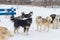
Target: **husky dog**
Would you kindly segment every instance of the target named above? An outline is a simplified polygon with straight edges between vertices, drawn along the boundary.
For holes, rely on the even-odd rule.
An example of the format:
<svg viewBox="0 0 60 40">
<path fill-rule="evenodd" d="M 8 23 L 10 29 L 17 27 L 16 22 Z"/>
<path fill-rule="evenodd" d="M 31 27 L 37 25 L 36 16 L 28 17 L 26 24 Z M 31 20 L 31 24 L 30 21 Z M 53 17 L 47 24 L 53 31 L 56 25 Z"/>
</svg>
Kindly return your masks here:
<svg viewBox="0 0 60 40">
<path fill-rule="evenodd" d="M 19 27 L 23 27 L 24 28 L 24 34 L 26 31 L 28 32 L 29 31 L 29 29 L 32 22 L 32 19 L 31 16 L 32 16 L 33 12 L 30 12 L 29 14 L 25 14 L 23 11 L 22 15 L 20 16 L 22 19 L 19 19 L 18 17 L 11 17 L 11 21 L 13 21 L 14 22 L 14 33 L 16 33 L 16 29 L 18 33 L 18 29 Z M 24 19 L 24 18 L 27 18 L 27 19 Z M 24 20 L 23 19 L 24 19 Z"/>
<path fill-rule="evenodd" d="M 51 23 L 53 23 L 54 19 L 56 18 L 56 14 L 51 14 L 50 16 L 52 19 Z"/>
<path fill-rule="evenodd" d="M 43 18 L 40 16 L 36 17 L 36 18 L 37 30 L 38 32 L 38 26 L 40 26 L 40 30 L 41 32 L 41 28 L 43 25 L 48 27 L 48 32 L 49 30 L 51 20 L 50 17 L 44 18 Z M 44 29 L 45 31 L 45 26 Z"/>
<path fill-rule="evenodd" d="M 55 14 L 51 14 L 50 16 L 52 19 L 51 24 L 52 22 L 53 28 L 56 28 L 57 30 L 58 26 L 58 16 Z"/>
<path fill-rule="evenodd" d="M 11 37 L 13 36 L 11 32 L 5 27 L 0 27 L 0 40 L 6 40 Z"/>
</svg>

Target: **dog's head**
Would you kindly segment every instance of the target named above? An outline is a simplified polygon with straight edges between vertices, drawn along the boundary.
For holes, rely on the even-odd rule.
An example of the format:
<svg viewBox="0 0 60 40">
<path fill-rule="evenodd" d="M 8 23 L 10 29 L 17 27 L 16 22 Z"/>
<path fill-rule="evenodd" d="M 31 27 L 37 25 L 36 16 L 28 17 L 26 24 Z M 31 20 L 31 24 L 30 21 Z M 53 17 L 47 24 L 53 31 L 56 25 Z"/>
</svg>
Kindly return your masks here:
<svg viewBox="0 0 60 40">
<path fill-rule="evenodd" d="M 40 19 L 43 17 L 39 16 L 36 18 Z"/>
<path fill-rule="evenodd" d="M 12 37 L 12 34 L 10 34 L 11 32 L 5 27 L 0 27 L 0 40 L 6 40 L 11 37 Z"/>
<path fill-rule="evenodd" d="M 22 17 L 25 18 L 30 18 L 33 14 L 33 12 L 28 13 L 30 14 L 24 14 L 26 13 L 22 12 Z"/>
<path fill-rule="evenodd" d="M 42 19 L 42 17 L 41 16 L 37 16 L 36 19 L 36 21 L 40 22 Z"/>
<path fill-rule="evenodd" d="M 47 16 L 46 18 L 50 23 L 52 20 L 53 19 L 49 16 Z"/>
<path fill-rule="evenodd" d="M 50 16 L 52 19 L 51 23 L 53 23 L 54 19 L 56 18 L 56 14 L 51 14 Z"/>
</svg>

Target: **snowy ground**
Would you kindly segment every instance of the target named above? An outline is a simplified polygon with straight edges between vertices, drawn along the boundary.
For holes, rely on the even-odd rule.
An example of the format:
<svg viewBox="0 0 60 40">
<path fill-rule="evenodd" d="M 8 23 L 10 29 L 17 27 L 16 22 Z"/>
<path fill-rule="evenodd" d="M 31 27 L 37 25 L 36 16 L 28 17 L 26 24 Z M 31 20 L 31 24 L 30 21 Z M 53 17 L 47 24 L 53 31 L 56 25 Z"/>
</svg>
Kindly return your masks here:
<svg viewBox="0 0 60 40">
<path fill-rule="evenodd" d="M 0 5 L 0 8 L 8 8 L 12 7 L 16 8 L 16 13 L 18 13 L 14 16 L 18 16 L 22 14 L 20 13 L 24 11 L 26 13 L 30 13 L 28 12 L 33 11 L 33 17 L 32 15 L 33 20 L 32 24 L 30 28 L 29 35 L 28 36 L 24 36 L 23 33 L 22 27 L 19 31 L 20 33 L 19 34 L 15 34 L 14 37 L 13 37 L 9 40 L 60 40 L 60 28 L 58 29 L 53 29 L 51 28 L 49 32 L 44 31 L 42 32 L 37 32 L 36 29 L 37 25 L 36 27 L 35 20 L 36 16 L 40 16 L 45 17 L 50 15 L 51 14 L 55 14 L 60 15 L 60 8 L 48 8 L 40 7 L 32 6 L 28 6 L 24 5 L 26 6 L 20 6 L 22 5 L 18 6 L 18 9 L 16 5 L 11 6 L 13 5 Z M 14 28 L 13 25 L 13 21 L 12 23 L 9 17 L 7 18 L 4 17 L 6 16 L 0 16 L 0 21 L 1 19 L 0 26 L 6 27 L 13 33 Z"/>
</svg>

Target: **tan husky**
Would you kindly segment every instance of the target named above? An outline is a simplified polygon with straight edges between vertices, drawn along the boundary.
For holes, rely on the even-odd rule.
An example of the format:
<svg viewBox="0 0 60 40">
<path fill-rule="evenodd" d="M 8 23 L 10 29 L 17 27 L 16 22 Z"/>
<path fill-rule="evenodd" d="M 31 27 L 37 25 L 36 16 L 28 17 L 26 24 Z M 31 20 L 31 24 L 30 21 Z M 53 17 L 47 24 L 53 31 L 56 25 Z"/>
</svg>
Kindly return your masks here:
<svg viewBox="0 0 60 40">
<path fill-rule="evenodd" d="M 44 31 L 46 26 L 47 28 L 48 26 L 48 32 L 49 30 L 51 19 L 50 17 L 43 18 L 40 16 L 36 17 L 36 18 L 37 30 L 37 32 L 39 27 L 37 26 L 40 26 L 40 32 L 42 27 L 43 25 L 44 27 Z"/>
<path fill-rule="evenodd" d="M 0 40 L 9 40 L 7 39 L 13 36 L 11 32 L 6 28 L 4 27 L 0 27 Z"/>
</svg>

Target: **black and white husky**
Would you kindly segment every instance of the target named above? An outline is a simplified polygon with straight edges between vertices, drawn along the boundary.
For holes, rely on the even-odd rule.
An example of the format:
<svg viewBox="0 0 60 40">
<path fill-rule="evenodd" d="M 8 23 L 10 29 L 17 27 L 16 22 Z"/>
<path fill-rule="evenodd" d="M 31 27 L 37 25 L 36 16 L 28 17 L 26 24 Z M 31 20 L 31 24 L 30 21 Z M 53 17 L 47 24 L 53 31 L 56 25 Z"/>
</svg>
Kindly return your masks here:
<svg viewBox="0 0 60 40">
<path fill-rule="evenodd" d="M 28 34 L 29 29 L 32 22 L 32 19 L 31 16 L 32 16 L 33 12 L 31 12 L 29 14 L 26 14 L 23 12 L 22 15 L 18 17 L 13 17 L 11 16 L 11 21 L 13 21 L 14 22 L 14 33 L 16 33 L 16 30 L 18 32 L 19 27 L 23 27 L 24 30 L 24 33 Z M 27 18 L 27 19 L 24 19 L 24 18 Z M 24 20 L 23 19 L 24 19 Z"/>
<path fill-rule="evenodd" d="M 56 28 L 57 30 L 58 26 L 58 20 L 59 20 L 57 15 L 55 14 L 51 14 L 50 16 L 52 19 L 51 23 L 53 24 L 53 28 Z"/>
</svg>

